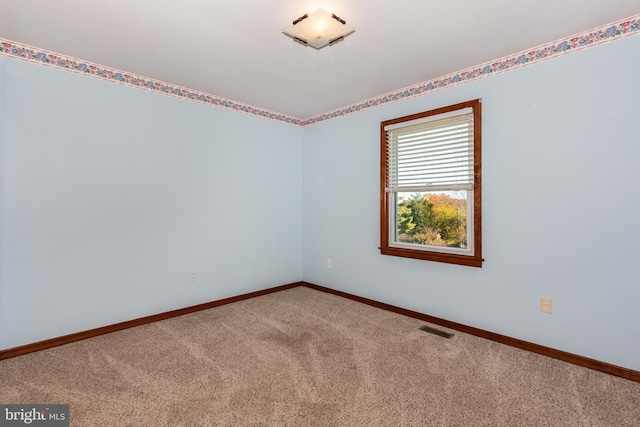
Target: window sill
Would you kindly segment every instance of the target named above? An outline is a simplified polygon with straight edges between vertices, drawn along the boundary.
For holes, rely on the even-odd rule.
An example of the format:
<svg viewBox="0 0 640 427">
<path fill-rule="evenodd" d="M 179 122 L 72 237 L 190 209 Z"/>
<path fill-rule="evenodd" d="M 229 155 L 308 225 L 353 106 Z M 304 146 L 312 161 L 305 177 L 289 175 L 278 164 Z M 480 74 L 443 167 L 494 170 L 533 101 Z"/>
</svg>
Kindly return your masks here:
<svg viewBox="0 0 640 427">
<path fill-rule="evenodd" d="M 422 251 L 408 249 L 391 247 L 384 248 L 380 248 L 381 254 L 416 259 L 425 260 L 448 263 L 481 268 L 484 261 L 481 256 L 458 255 L 454 254 Z"/>
</svg>

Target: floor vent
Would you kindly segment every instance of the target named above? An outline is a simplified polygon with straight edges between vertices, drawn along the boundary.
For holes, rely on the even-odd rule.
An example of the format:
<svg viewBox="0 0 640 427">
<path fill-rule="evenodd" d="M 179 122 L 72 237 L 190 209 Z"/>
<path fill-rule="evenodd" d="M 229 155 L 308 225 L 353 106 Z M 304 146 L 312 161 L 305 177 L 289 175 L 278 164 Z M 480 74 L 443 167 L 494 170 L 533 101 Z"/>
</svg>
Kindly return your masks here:
<svg viewBox="0 0 640 427">
<path fill-rule="evenodd" d="M 453 334 L 440 330 L 427 326 L 423 326 L 419 328 L 419 329 L 423 331 L 443 337 L 448 339 L 452 337 L 454 335 Z"/>
</svg>

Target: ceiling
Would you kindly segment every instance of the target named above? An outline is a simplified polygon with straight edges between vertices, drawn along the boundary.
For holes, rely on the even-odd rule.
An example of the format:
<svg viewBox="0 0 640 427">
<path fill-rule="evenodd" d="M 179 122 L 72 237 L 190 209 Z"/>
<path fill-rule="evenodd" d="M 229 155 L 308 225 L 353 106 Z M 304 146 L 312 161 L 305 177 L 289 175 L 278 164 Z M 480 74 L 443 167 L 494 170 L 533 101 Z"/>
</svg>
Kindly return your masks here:
<svg viewBox="0 0 640 427">
<path fill-rule="evenodd" d="M 312 0 L 171 0 L 0 0 L 0 37 L 14 41 L 293 116 L 306 118 L 508 55 L 638 14 L 640 2 L 635 0 L 339 0 L 316 1 Z M 320 50 L 300 45 L 281 33 L 294 19 L 318 7 L 339 16 L 357 30 L 343 41 Z"/>
</svg>

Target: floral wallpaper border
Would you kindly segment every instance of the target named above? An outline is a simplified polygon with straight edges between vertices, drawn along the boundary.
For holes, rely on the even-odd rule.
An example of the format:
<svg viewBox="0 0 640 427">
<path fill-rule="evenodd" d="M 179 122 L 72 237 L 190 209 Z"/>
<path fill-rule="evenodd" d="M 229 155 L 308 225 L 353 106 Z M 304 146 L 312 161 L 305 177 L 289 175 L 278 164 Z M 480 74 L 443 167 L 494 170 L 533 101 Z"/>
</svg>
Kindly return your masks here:
<svg viewBox="0 0 640 427">
<path fill-rule="evenodd" d="M 1 38 L 0 39 L 0 55 L 52 67 L 58 69 L 125 85 L 212 106 L 265 118 L 280 122 L 301 126 L 302 120 L 296 117 L 280 113 L 188 88 L 97 64 Z"/>
<path fill-rule="evenodd" d="M 40 64 L 67 71 L 204 104 L 298 126 L 309 126 L 429 93 L 457 85 L 516 69 L 607 42 L 640 33 L 640 14 L 619 21 L 505 57 L 372 98 L 308 118 L 302 118 L 291 116 L 195 90 L 115 69 L 0 38 L 0 55 Z"/>
<path fill-rule="evenodd" d="M 346 116 L 355 113 L 404 100 L 454 86 L 537 63 L 569 53 L 624 37 L 640 33 L 640 14 L 595 29 L 524 51 L 437 78 L 343 107 L 312 117 L 303 120 L 302 126 L 307 126 Z"/>
</svg>

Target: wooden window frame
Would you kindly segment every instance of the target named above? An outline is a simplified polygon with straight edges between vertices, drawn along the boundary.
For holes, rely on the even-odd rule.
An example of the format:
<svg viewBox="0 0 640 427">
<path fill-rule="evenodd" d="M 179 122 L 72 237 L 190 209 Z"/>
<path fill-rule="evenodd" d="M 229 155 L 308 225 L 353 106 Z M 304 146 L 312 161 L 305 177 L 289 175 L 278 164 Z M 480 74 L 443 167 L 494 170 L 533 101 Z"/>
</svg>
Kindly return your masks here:
<svg viewBox="0 0 640 427">
<path fill-rule="evenodd" d="M 409 258 L 477 267 L 482 267 L 482 212 L 481 163 L 482 107 L 481 100 L 478 99 L 381 122 L 380 127 L 381 148 L 380 155 L 380 229 L 381 243 L 380 248 L 381 254 Z M 473 174 L 474 178 L 473 187 L 473 255 L 447 253 L 425 249 L 415 249 L 390 246 L 390 216 L 395 210 L 391 203 L 391 195 L 386 191 L 387 185 L 388 158 L 387 153 L 387 137 L 385 126 L 401 123 L 464 109 L 469 107 L 473 109 L 474 124 L 473 145 L 474 155 Z"/>
</svg>

